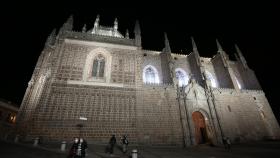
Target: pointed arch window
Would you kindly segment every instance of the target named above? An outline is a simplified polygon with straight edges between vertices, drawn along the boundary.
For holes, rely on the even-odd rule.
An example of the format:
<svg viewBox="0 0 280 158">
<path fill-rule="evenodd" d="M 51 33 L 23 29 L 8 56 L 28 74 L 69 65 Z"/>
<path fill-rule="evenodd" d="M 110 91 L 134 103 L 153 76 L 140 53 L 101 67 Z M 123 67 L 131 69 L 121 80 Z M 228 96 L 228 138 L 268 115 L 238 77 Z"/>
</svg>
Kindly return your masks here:
<svg viewBox="0 0 280 158">
<path fill-rule="evenodd" d="M 97 78 L 102 78 L 104 77 L 105 63 L 105 59 L 100 53 L 93 61 L 92 73 L 92 77 Z"/>
<path fill-rule="evenodd" d="M 180 87 L 184 86 L 188 84 L 189 78 L 187 74 L 183 69 L 179 68 L 178 67 L 175 71 L 176 73 L 176 77 L 178 81 L 178 83 Z"/>
<path fill-rule="evenodd" d="M 145 67 L 143 71 L 143 79 L 144 83 L 159 83 L 159 80 L 158 73 L 155 67 L 154 67 L 150 65 L 149 65 Z"/>
<path fill-rule="evenodd" d="M 209 81 L 210 79 L 211 85 L 211 86 L 216 88 L 217 86 L 217 82 L 216 81 L 210 72 L 206 71 L 206 76 Z"/>
</svg>

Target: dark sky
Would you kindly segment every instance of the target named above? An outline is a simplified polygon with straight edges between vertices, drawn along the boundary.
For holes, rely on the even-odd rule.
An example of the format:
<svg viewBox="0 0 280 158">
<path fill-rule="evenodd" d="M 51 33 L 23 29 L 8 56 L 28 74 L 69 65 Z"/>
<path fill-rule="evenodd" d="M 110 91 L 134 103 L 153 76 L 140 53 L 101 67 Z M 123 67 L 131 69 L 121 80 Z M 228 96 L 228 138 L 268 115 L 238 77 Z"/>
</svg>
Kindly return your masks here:
<svg viewBox="0 0 280 158">
<path fill-rule="evenodd" d="M 95 20 L 97 14 L 100 14 L 100 25 L 112 26 L 115 17 L 117 17 L 119 22 L 119 29 L 123 34 L 128 27 L 131 37 L 133 34 L 133 28 L 136 19 L 140 20 L 143 48 L 151 50 L 162 50 L 163 46 L 163 31 L 167 32 L 171 46 L 172 52 L 178 53 L 180 52 L 188 54 L 191 50 L 191 46 L 190 37 L 193 36 L 196 41 L 201 56 L 212 57 L 216 52 L 215 38 L 218 38 L 224 49 L 229 55 L 233 57 L 234 49 L 234 44 L 237 43 L 247 60 L 249 67 L 254 70 L 265 93 L 279 121 L 280 107 L 280 103 L 277 92 L 279 85 L 277 74 L 279 66 L 278 65 L 277 55 L 279 52 L 279 31 L 279 12 L 276 4 L 255 2 L 248 4 L 236 1 L 216 2 L 212 1 L 207 3 L 200 1 L 171 4 L 172 1 L 155 4 L 147 3 L 143 4 L 133 1 L 126 2 L 121 4 L 113 3 L 107 1 L 103 4 L 96 3 L 97 2 L 93 0 L 89 1 L 78 1 L 74 2 L 68 1 L 58 3 L 49 1 L 33 3 L 23 2 L 11 2 L 0 6 L 4 7 L 0 10 L 1 22 L 1 36 L 2 40 L 1 49 L 0 65 L 1 73 L 0 97 L 11 101 L 20 104 L 29 80 L 30 80 L 34 67 L 43 48 L 45 40 L 53 28 L 58 28 L 63 24 L 70 14 L 74 14 L 74 29 L 80 31 L 84 22 L 91 28 Z"/>
</svg>

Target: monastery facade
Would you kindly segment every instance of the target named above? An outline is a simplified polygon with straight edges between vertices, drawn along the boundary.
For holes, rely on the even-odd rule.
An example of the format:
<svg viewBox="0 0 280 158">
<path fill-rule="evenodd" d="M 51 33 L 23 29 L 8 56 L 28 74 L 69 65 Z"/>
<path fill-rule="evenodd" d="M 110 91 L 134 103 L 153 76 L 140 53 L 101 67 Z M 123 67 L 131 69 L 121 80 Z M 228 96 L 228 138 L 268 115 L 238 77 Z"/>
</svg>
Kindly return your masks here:
<svg viewBox="0 0 280 158">
<path fill-rule="evenodd" d="M 134 32 L 134 38 L 130 38 L 128 30 L 124 36 L 118 30 L 118 22 L 116 18 L 112 27 L 106 27 L 99 24 L 100 20 L 98 15 L 92 28 L 88 29 L 84 27 L 80 32 L 73 31 L 73 18 L 71 17 L 65 22 L 58 32 L 54 31 L 48 38 L 37 63 L 23 99 L 18 116 L 18 132 L 28 138 L 40 137 L 48 141 L 59 141 L 66 140 L 70 141 L 77 136 L 83 137 L 90 143 L 107 143 L 113 133 L 118 138 L 123 134 L 127 135 L 131 143 L 138 144 L 165 145 L 181 145 L 188 146 L 210 142 L 216 144 L 221 144 L 224 136 L 228 137 L 234 142 L 241 142 L 251 140 L 260 140 L 265 138 L 276 139 L 280 136 L 279 126 L 272 111 L 268 101 L 252 69 L 249 68 L 244 57 L 236 45 L 236 61 L 232 61 L 217 40 L 217 54 L 211 58 L 200 57 L 195 41 L 191 38 L 193 49 L 188 55 L 176 54 L 171 51 L 166 33 L 165 37 L 165 46 L 162 51 L 154 51 L 142 49 L 140 25 L 136 22 Z"/>
</svg>

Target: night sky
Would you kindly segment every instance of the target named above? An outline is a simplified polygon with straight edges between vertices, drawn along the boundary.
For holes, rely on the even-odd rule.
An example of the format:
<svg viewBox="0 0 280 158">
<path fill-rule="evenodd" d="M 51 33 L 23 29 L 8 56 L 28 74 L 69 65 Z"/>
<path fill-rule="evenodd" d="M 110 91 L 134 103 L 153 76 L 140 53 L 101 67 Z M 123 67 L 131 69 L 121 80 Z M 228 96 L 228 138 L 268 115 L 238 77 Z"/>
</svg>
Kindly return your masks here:
<svg viewBox="0 0 280 158">
<path fill-rule="evenodd" d="M 279 102 L 277 91 L 280 86 L 277 71 L 279 74 L 277 55 L 280 49 L 279 38 L 279 8 L 277 12 L 276 4 L 262 3 L 257 2 L 246 4 L 235 1 L 223 3 L 219 2 L 189 2 L 173 4 L 163 2 L 160 4 L 142 4 L 133 1 L 120 4 L 112 3 L 106 0 L 104 4 L 98 4 L 93 0 L 89 1 L 76 1 L 75 3 L 68 1 L 58 3 L 49 1 L 37 3 L 22 3 L 12 2 L 9 4 L 0 5 L 3 7 L 0 12 L 1 19 L 1 37 L 2 41 L 1 48 L 0 66 L 1 72 L 0 93 L 0 97 L 18 104 L 20 104 L 33 71 L 38 58 L 44 46 L 45 41 L 47 37 L 54 28 L 59 29 L 71 13 L 74 17 L 74 30 L 80 31 L 86 22 L 88 29 L 92 28 L 97 14 L 100 14 L 100 25 L 107 26 L 112 26 L 116 16 L 119 22 L 119 31 L 124 34 L 126 29 L 129 29 L 130 35 L 133 38 L 133 30 L 136 18 L 140 21 L 142 36 L 142 44 L 144 49 L 161 51 L 164 45 L 163 32 L 167 32 L 172 52 L 176 53 L 189 54 L 191 51 L 191 44 L 190 37 L 193 36 L 198 47 L 201 57 L 211 57 L 216 54 L 217 50 L 214 38 L 218 38 L 227 54 L 233 59 L 234 47 L 235 42 L 239 47 L 245 57 L 250 68 L 254 70 L 259 81 L 267 97 L 278 120 L 280 120 L 280 100 Z"/>
</svg>

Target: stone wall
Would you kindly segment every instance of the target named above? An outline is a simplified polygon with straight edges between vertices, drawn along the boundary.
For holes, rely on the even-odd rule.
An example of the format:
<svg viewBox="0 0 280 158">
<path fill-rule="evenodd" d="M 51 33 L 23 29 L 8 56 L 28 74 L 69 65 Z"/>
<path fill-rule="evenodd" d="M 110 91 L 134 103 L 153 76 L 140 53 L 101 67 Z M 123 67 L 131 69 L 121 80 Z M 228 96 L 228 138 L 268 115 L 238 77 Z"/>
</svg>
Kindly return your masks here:
<svg viewBox="0 0 280 158">
<path fill-rule="evenodd" d="M 267 137 L 271 137 L 273 134 L 270 133 L 268 129 L 276 131 L 279 131 L 279 127 L 277 123 L 275 118 L 271 118 L 274 116 L 271 110 L 266 109 L 264 112 L 265 116 L 268 115 L 267 121 L 263 118 L 258 107 L 258 105 L 255 99 L 258 98 L 259 102 L 265 102 L 263 92 L 248 91 L 239 93 L 232 89 L 216 89 L 214 93 L 215 93 L 215 98 L 216 106 L 219 118 L 220 118 L 221 126 L 223 130 L 225 135 L 230 137 L 233 140 L 237 142 L 243 141 L 254 140 L 259 140 L 264 139 Z M 266 103 L 263 106 L 267 108 Z"/>
<path fill-rule="evenodd" d="M 194 53 L 191 53 L 188 57 L 187 59 L 190 66 L 190 69 L 191 73 L 197 82 L 201 85 L 203 85 L 202 77 L 201 72 L 199 66 L 198 66 L 196 61 L 196 57 Z"/>
<path fill-rule="evenodd" d="M 144 53 L 140 60 L 141 64 L 141 68 L 137 73 L 142 76 L 142 77 L 139 84 L 142 85 L 143 83 L 143 70 L 146 66 L 150 65 L 154 67 L 157 70 L 159 79 L 159 83 L 163 83 L 163 74 L 162 70 L 163 70 L 161 66 L 162 66 L 161 63 L 161 59 L 159 55 L 159 52 L 145 51 L 142 52 Z"/>
<path fill-rule="evenodd" d="M 221 57 L 218 53 L 212 60 L 213 66 L 214 66 L 215 74 L 217 78 L 218 83 L 220 88 L 233 88 L 233 84 L 230 77 L 229 72 L 228 72 L 223 64 L 223 62 Z"/>
<path fill-rule="evenodd" d="M 230 63 L 230 67 L 231 67 L 237 80 L 238 80 L 238 82 L 240 85 L 241 89 L 243 89 L 248 88 L 244 86 L 247 84 L 244 83 L 244 79 L 247 80 L 243 77 L 242 76 L 240 72 L 240 69 L 242 69 L 240 63 L 235 62 L 233 63 L 234 62 Z"/>
<path fill-rule="evenodd" d="M 189 80 L 190 78 L 191 71 L 190 69 L 190 65 L 188 61 L 187 56 L 179 55 L 173 55 L 174 63 L 175 70 L 177 69 L 175 68 L 180 68 L 184 70 L 188 76 L 187 76 Z"/>
<path fill-rule="evenodd" d="M 176 92 L 173 87 L 169 86 L 145 85 L 142 89 L 138 89 L 137 92 L 137 123 L 138 139 L 139 137 L 138 143 L 143 144 L 171 145 L 181 145 L 183 141 L 182 140 L 182 128 L 180 123 L 178 103 L 176 99 Z"/>
<path fill-rule="evenodd" d="M 116 134 L 117 138 L 124 134 L 127 134 L 131 142 L 135 142 L 137 138 L 136 131 L 136 93 L 135 89 L 125 88 L 101 87 L 64 84 L 53 84 L 51 88 L 50 96 L 44 96 L 48 99 L 41 99 L 41 100 L 33 116 L 32 123 L 32 127 L 29 133 L 35 136 L 41 136 L 49 140 L 61 140 L 63 139 L 70 140 L 74 137 L 79 135 L 80 129 L 76 126 L 79 124 L 83 124 L 81 131 L 81 136 L 86 138 L 89 142 L 107 142 L 112 134 Z M 87 121 L 79 120 L 80 117 L 86 117 Z"/>
<path fill-rule="evenodd" d="M 173 59 L 171 59 L 171 53 L 163 52 L 161 54 L 160 52 L 160 57 L 162 72 L 162 80 L 164 84 L 172 84 L 173 82 L 171 74 L 172 73 L 170 72 L 175 70 L 171 70 L 170 67 L 170 63 L 171 63 Z"/>
<path fill-rule="evenodd" d="M 242 84 L 242 88 L 244 89 L 261 90 L 261 87 L 254 72 L 254 71 L 249 68 L 245 69 L 241 63 L 237 61 L 233 64 L 231 64 L 231 66 L 235 72 L 237 76 L 240 83 Z"/>
</svg>

